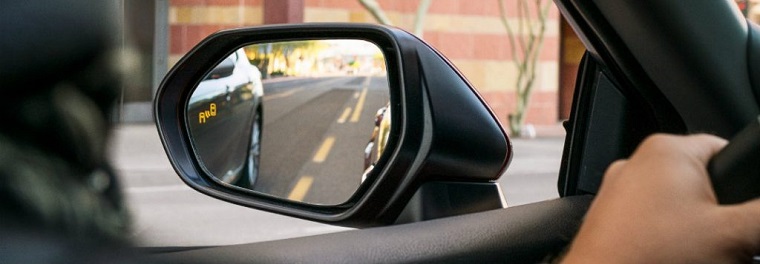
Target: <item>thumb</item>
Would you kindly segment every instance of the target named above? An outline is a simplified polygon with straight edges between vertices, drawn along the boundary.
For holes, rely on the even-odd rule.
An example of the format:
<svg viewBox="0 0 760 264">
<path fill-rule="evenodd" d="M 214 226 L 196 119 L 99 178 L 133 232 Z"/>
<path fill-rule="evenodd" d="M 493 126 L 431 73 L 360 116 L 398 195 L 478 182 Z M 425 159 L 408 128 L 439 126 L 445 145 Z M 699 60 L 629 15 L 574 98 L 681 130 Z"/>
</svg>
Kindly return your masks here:
<svg viewBox="0 0 760 264">
<path fill-rule="evenodd" d="M 712 157 L 728 144 L 728 141 L 719 137 L 707 134 L 698 134 L 685 137 L 685 140 L 689 142 L 688 144 L 691 148 L 691 152 L 693 156 L 702 163 L 707 164 Z"/>
</svg>

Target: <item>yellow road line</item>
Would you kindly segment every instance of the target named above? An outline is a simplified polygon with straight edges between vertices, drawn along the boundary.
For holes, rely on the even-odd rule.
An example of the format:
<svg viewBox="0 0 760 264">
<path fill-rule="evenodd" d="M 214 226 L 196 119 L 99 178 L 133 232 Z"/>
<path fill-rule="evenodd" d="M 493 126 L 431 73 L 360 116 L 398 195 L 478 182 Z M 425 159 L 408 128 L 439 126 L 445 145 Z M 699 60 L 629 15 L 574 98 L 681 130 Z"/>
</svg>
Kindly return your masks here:
<svg viewBox="0 0 760 264">
<path fill-rule="evenodd" d="M 346 122 L 346 121 L 351 113 L 351 110 L 353 110 L 349 107 L 347 107 L 337 121 L 337 122 L 341 124 Z"/>
<path fill-rule="evenodd" d="M 363 109 L 364 104 L 366 99 L 367 91 L 367 87 L 363 88 L 363 89 L 361 94 L 354 109 L 353 116 L 352 114 L 350 122 L 354 123 L 358 122 L 360 118 L 361 112 Z"/>
<path fill-rule="evenodd" d="M 305 196 L 308 192 L 313 182 L 314 178 L 310 176 L 302 176 L 298 181 L 288 196 L 289 201 L 290 200 L 297 201 L 302 201 Z"/>
<path fill-rule="evenodd" d="M 321 145 L 314 156 L 312 161 L 316 163 L 321 163 L 325 161 L 327 156 L 328 156 L 335 141 L 335 137 L 327 137 Z"/>
</svg>

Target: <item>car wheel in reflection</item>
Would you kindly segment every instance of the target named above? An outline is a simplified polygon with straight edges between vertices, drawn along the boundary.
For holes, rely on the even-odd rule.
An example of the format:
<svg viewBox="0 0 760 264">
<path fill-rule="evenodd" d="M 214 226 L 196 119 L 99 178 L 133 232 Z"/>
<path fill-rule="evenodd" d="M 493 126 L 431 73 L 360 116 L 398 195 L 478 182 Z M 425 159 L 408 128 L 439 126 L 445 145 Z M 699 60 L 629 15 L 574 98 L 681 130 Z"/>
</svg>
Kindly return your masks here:
<svg viewBox="0 0 760 264">
<path fill-rule="evenodd" d="M 260 158 L 261 150 L 261 137 L 262 125 L 261 110 L 257 110 L 254 119 L 252 127 L 250 143 L 248 151 L 248 155 L 242 177 L 240 177 L 238 182 L 236 185 L 247 188 L 252 189 L 254 186 L 259 173 Z"/>
</svg>

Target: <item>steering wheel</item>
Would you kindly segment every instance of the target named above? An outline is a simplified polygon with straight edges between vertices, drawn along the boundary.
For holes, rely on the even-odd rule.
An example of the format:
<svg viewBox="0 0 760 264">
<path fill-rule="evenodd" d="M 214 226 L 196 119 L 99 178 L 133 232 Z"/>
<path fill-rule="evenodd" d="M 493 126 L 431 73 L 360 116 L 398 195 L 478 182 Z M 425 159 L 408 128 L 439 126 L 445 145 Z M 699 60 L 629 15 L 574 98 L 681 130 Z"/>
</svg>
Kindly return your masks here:
<svg viewBox="0 0 760 264">
<path fill-rule="evenodd" d="M 760 196 L 760 115 L 759 117 L 748 125 L 732 139 L 726 147 L 713 157 L 708 165 L 708 169 L 715 192 L 721 204 L 733 204 L 743 202 Z"/>
</svg>

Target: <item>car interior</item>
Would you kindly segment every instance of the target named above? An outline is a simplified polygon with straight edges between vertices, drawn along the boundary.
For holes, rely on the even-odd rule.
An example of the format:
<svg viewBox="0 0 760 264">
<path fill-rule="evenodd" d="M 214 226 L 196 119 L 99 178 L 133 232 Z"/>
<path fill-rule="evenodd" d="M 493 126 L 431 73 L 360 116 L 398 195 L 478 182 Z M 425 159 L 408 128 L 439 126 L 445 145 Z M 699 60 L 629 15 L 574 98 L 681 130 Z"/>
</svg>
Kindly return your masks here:
<svg viewBox="0 0 760 264">
<path fill-rule="evenodd" d="M 418 190 L 437 184 L 472 195 L 488 190 L 509 163 L 511 153 L 508 138 L 477 94 L 461 75 L 437 52 L 409 34 L 391 28 L 345 24 L 273 26 L 220 32 L 203 41 L 167 75 L 155 103 L 155 115 L 164 146 L 177 173 L 192 188 L 219 199 L 245 206 L 316 221 L 362 229 L 321 235 L 239 245 L 192 248 L 144 248 L 153 258 L 170 261 L 204 260 L 225 263 L 251 262 L 400 263 L 502 262 L 533 263 L 559 256 L 576 233 L 610 163 L 629 156 L 644 138 L 654 133 L 692 134 L 707 132 L 730 140 L 749 124 L 757 124 L 760 111 L 760 28 L 745 19 L 731 1 L 699 0 L 555 0 L 556 5 L 582 40 L 587 50 L 578 73 L 571 115 L 564 125 L 567 132 L 557 187 L 560 198 L 531 204 L 504 208 L 489 198 L 461 200 L 457 208 L 447 210 L 440 203 L 428 202 L 421 206 L 442 206 L 441 212 L 422 217 L 425 221 L 395 221 Z M 182 122 L 189 89 L 228 52 L 244 43 L 295 38 L 345 38 L 350 36 L 373 41 L 386 50 L 391 91 L 392 126 L 388 150 L 383 153 L 367 181 L 347 203 L 334 206 L 314 206 L 242 191 L 215 183 L 199 169 Z M 726 194 L 741 188 L 735 182 L 726 183 Z M 750 168 L 728 168 L 728 173 Z M 459 105 L 455 111 L 442 105 Z"/>
</svg>

